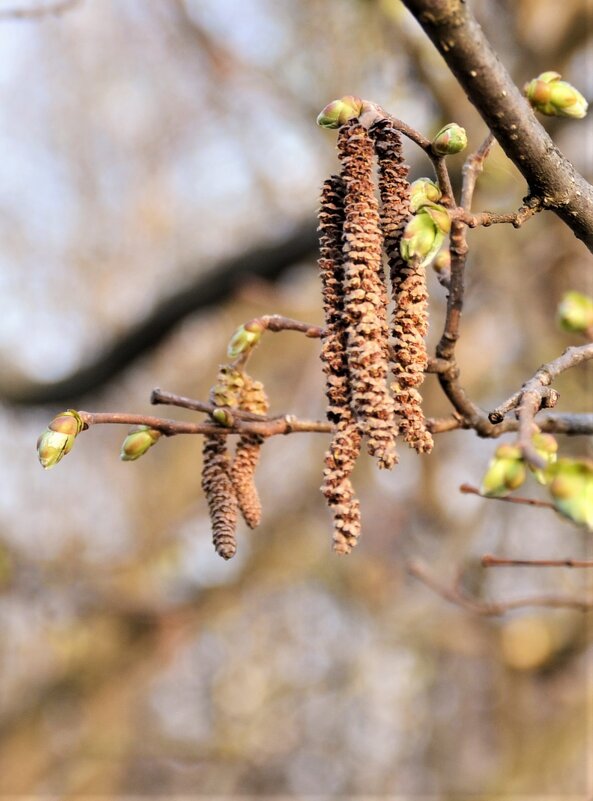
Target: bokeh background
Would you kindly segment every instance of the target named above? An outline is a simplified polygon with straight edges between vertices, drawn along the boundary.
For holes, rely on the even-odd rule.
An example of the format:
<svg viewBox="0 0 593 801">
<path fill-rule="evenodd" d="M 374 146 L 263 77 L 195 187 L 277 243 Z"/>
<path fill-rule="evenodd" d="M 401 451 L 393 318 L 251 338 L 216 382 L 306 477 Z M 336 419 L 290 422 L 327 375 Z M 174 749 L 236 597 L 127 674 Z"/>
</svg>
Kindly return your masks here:
<svg viewBox="0 0 593 801">
<path fill-rule="evenodd" d="M 546 510 L 530 510 L 459 494 L 461 482 L 479 483 L 495 445 L 464 431 L 440 435 L 430 458 L 404 451 L 393 473 L 380 473 L 363 457 L 354 474 L 363 509 L 364 536 L 350 558 L 331 554 L 331 520 L 318 491 L 326 436 L 296 435 L 266 442 L 259 473 L 265 520 L 257 532 L 240 529 L 238 555 L 227 564 L 214 555 L 200 480 L 200 440 L 191 436 L 162 441 L 136 464 L 118 461 L 122 427 L 98 427 L 79 437 L 73 453 L 51 472 L 40 470 L 34 447 L 37 435 L 62 407 L 150 412 L 149 393 L 156 386 L 205 399 L 234 327 L 256 315 L 278 312 L 319 324 L 321 308 L 312 234 L 320 184 L 336 166 L 334 133 L 316 128 L 315 116 L 326 102 L 349 92 L 374 100 L 430 136 L 451 119 L 465 126 L 475 148 L 487 131 L 421 31 L 397 0 L 75 0 L 60 15 L 14 16 L 44 4 L 5 0 L 0 3 L 0 442 L 0 793 L 7 796 L 376 797 L 584 797 L 592 791 L 592 655 L 589 619 L 577 611 L 529 609 L 486 620 L 447 603 L 404 572 L 406 558 L 423 558 L 445 584 L 458 579 L 474 597 L 501 601 L 541 592 L 587 593 L 587 573 L 567 570 L 482 570 L 478 560 L 486 551 L 516 557 L 585 557 L 587 536 Z M 553 317 L 559 298 L 568 289 L 593 292 L 590 254 L 553 215 L 545 213 L 518 231 L 498 227 L 471 233 L 467 304 L 459 353 L 464 383 L 483 408 L 492 408 L 574 340 L 558 331 Z M 475 0 L 476 13 L 518 83 L 553 68 L 593 98 L 592 3 L 580 0 Z M 252 361 L 252 374 L 265 382 L 275 412 L 322 419 L 325 405 L 316 342 L 288 333 L 267 336 Z M 504 212 L 518 207 L 527 191 L 523 180 L 497 147 L 480 181 L 475 207 Z M 593 179 L 591 121 L 545 121 L 545 126 L 581 171 Z M 562 410 L 586 410 L 591 400 L 590 372 L 580 368 L 559 381 Z M 431 275 L 431 343 L 435 342 L 443 321 L 444 290 Z M 425 393 L 429 414 L 449 413 L 431 375 Z M 431 173 L 421 153 L 406 145 L 413 178 Z M 228 267 L 252 253 L 256 274 L 235 279 Z M 564 454 L 586 454 L 587 441 L 561 439 Z M 121 357 L 137 330 L 144 331 L 137 358 Z M 288 255 L 268 269 L 271 248 Z M 457 185 L 462 156 L 450 159 Z"/>
</svg>

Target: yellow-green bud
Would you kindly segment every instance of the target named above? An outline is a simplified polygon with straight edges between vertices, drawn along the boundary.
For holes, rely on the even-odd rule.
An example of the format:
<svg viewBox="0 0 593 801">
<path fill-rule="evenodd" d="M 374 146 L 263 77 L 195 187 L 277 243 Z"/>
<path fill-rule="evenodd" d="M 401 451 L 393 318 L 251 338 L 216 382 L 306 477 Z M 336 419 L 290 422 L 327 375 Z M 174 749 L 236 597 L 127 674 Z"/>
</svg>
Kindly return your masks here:
<svg viewBox="0 0 593 801">
<path fill-rule="evenodd" d="M 400 253 L 406 262 L 419 261 L 421 266 L 428 264 L 436 254 L 441 246 L 445 235 L 450 228 L 450 219 L 448 213 L 443 207 L 433 204 L 422 207 L 418 213 L 414 215 L 405 227 L 400 244 Z"/>
<path fill-rule="evenodd" d="M 136 460 L 145 454 L 158 440 L 161 436 L 162 432 L 145 425 L 138 425 L 130 430 L 121 447 L 120 458 L 123 461 L 132 461 Z"/>
<path fill-rule="evenodd" d="M 75 438 L 84 427 L 84 422 L 76 410 L 70 409 L 54 417 L 47 428 L 39 437 L 37 443 L 38 458 L 43 468 L 48 469 L 56 465 L 73 447 Z"/>
<path fill-rule="evenodd" d="M 350 120 L 359 116 L 362 111 L 363 101 L 357 96 L 347 95 L 331 102 L 323 108 L 317 118 L 317 124 L 322 127 L 333 129 L 339 128 Z"/>
<path fill-rule="evenodd" d="M 536 78 L 524 85 L 524 93 L 534 109 L 545 115 L 567 117 L 579 119 L 585 117 L 588 107 L 588 103 L 582 94 L 568 82 L 562 81 L 559 73 L 549 71 L 541 74 Z"/>
<path fill-rule="evenodd" d="M 579 525 L 583 525 L 593 529 L 593 462 L 587 459 L 579 460 L 563 458 L 547 469 L 547 475 L 549 482 L 549 489 L 555 507 L 558 512 Z"/>
<path fill-rule="evenodd" d="M 455 154 L 464 150 L 467 146 L 467 137 L 465 129 L 455 123 L 450 123 L 442 128 L 436 135 L 432 141 L 432 149 L 435 154 L 443 156 Z"/>
<path fill-rule="evenodd" d="M 265 328 L 259 323 L 255 322 L 251 322 L 241 326 L 236 330 L 228 344 L 227 351 L 228 358 L 234 359 L 255 347 L 258 343 Z"/>
<path fill-rule="evenodd" d="M 212 419 L 220 425 L 225 427 L 229 427 L 233 425 L 234 421 L 233 417 L 230 411 L 226 409 L 220 408 L 214 409 L 211 415 Z"/>
<path fill-rule="evenodd" d="M 569 291 L 564 294 L 558 307 L 557 317 L 560 327 L 565 331 L 573 333 L 586 333 L 589 329 L 593 329 L 593 298 L 576 291 Z"/>
<path fill-rule="evenodd" d="M 445 273 L 449 271 L 451 263 L 451 257 L 449 249 L 443 249 L 435 258 L 432 265 L 433 269 L 438 273 Z"/>
<path fill-rule="evenodd" d="M 501 445 L 496 449 L 494 457 L 490 462 L 481 484 L 481 493 L 489 497 L 504 497 L 524 483 L 526 472 L 521 451 L 518 447 L 510 445 Z"/>
<path fill-rule="evenodd" d="M 428 178 L 419 178 L 410 185 L 410 209 L 413 213 L 417 212 L 420 208 L 428 203 L 434 203 L 440 199 L 442 195 L 441 191 L 437 184 Z"/>
<path fill-rule="evenodd" d="M 532 436 L 532 443 L 536 451 L 546 464 L 546 468 L 542 469 L 530 467 L 537 481 L 541 484 L 545 485 L 549 480 L 547 468 L 555 463 L 557 459 L 558 444 L 556 440 L 552 435 L 538 432 Z"/>
</svg>

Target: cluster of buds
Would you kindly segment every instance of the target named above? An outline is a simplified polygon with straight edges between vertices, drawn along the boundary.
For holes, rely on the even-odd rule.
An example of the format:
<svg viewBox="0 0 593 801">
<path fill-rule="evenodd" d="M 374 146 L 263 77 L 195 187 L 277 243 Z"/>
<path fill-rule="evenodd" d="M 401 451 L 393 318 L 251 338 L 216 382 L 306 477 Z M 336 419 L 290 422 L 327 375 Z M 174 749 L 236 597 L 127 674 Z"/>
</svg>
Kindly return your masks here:
<svg viewBox="0 0 593 801">
<path fill-rule="evenodd" d="M 536 431 L 531 438 L 531 443 L 534 449 L 544 464 L 544 468 L 538 468 L 525 461 L 522 451 L 517 445 L 503 444 L 497 448 L 494 455 L 482 480 L 481 489 L 482 494 L 488 497 L 505 497 L 518 488 L 526 481 L 528 468 L 540 484 L 549 485 L 551 474 L 550 470 L 557 460 L 558 443 L 552 435 Z"/>
<path fill-rule="evenodd" d="M 234 455 L 229 452 L 228 439 L 225 435 L 209 434 L 204 437 L 203 452 L 202 486 L 207 502 L 211 521 L 213 541 L 217 553 L 225 559 L 230 559 L 236 552 L 236 531 L 239 511 L 250 528 L 258 526 L 261 520 L 261 505 L 254 481 L 255 471 L 259 458 L 263 437 L 253 434 L 244 434 L 239 437 Z M 210 393 L 210 401 L 216 407 L 211 414 L 213 420 L 222 426 L 231 425 L 233 418 L 233 411 L 238 410 L 264 416 L 268 413 L 269 404 L 262 384 L 256 381 L 233 365 L 224 365 L 219 368 L 217 380 Z M 243 326 L 237 333 L 241 338 L 246 330 Z M 253 342 L 246 347 L 251 347 L 257 342 Z"/>
<path fill-rule="evenodd" d="M 450 229 L 450 218 L 446 208 L 438 203 L 442 193 L 436 183 L 424 178 L 410 186 L 407 167 L 403 161 L 401 137 L 394 124 L 384 114 L 368 113 L 371 106 L 358 98 L 348 96 L 327 105 L 316 120 L 323 127 L 338 129 L 338 152 L 342 168 L 339 176 L 333 176 L 324 183 L 319 214 L 320 266 L 326 327 L 322 355 L 328 401 L 328 418 L 337 428 L 326 458 L 322 489 L 334 518 L 334 548 L 341 553 L 350 552 L 360 532 L 360 511 L 349 477 L 364 439 L 370 454 L 376 457 L 380 467 L 390 468 L 397 462 L 396 439 L 400 433 L 408 444 L 422 454 L 432 449 L 432 438 L 426 427 L 419 390 L 427 363 L 425 340 L 428 325 L 425 265 L 436 255 Z M 458 152 L 468 143 L 463 129 L 452 123 L 437 134 L 431 147 L 438 156 Z M 394 311 L 392 326 L 388 321 L 389 292 L 383 265 L 383 254 L 387 256 Z M 375 196 L 375 158 L 379 167 L 380 207 Z M 395 377 L 390 386 L 388 380 L 390 370 Z"/>
<path fill-rule="evenodd" d="M 561 74 L 548 70 L 524 85 L 524 93 L 533 108 L 543 114 L 549 116 L 556 116 L 580 119 L 585 117 L 588 109 L 588 103 L 581 93 L 568 82 L 561 80 Z"/>
<path fill-rule="evenodd" d="M 49 424 L 47 429 L 39 436 L 37 443 L 37 450 L 39 461 L 44 469 L 49 469 L 53 467 L 67 454 L 71 451 L 76 437 L 84 427 L 84 423 L 77 411 L 70 409 L 55 416 Z"/>
</svg>

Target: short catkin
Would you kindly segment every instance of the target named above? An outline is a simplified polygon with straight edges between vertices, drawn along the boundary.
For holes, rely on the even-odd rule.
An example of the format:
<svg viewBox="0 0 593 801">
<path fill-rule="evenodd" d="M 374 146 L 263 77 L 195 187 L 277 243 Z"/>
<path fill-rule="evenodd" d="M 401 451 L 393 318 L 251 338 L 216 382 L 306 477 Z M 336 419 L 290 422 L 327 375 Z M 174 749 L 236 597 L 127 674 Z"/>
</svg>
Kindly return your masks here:
<svg viewBox="0 0 593 801">
<path fill-rule="evenodd" d="M 255 528 L 261 523 L 262 507 L 258 492 L 255 484 L 255 472 L 260 456 L 261 447 L 264 441 L 263 437 L 257 434 L 244 434 L 239 437 L 231 467 L 231 477 L 240 511 L 245 521 L 250 528 Z M 263 415 L 267 415 L 269 408 L 269 402 L 262 383 L 254 380 L 244 373 L 244 386 L 240 397 L 239 406 L 241 410 Z"/>
</svg>

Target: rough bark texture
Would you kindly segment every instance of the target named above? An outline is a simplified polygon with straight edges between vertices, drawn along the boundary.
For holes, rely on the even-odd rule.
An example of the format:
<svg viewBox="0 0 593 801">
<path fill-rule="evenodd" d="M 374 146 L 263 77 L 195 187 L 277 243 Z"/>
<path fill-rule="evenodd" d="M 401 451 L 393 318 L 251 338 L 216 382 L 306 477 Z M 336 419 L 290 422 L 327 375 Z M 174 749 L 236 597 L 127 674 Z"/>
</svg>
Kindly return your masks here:
<svg viewBox="0 0 593 801">
<path fill-rule="evenodd" d="M 513 161 L 528 183 L 531 195 L 541 198 L 543 205 L 556 213 L 593 252 L 593 189 L 562 154 L 537 119 L 529 104 L 519 91 L 488 41 L 465 0 L 404 0 L 404 4 L 416 18 L 439 51 L 469 98 L 493 133 L 508 157 Z"/>
</svg>

